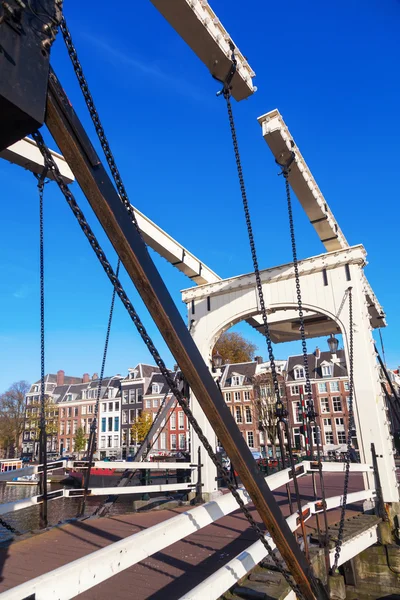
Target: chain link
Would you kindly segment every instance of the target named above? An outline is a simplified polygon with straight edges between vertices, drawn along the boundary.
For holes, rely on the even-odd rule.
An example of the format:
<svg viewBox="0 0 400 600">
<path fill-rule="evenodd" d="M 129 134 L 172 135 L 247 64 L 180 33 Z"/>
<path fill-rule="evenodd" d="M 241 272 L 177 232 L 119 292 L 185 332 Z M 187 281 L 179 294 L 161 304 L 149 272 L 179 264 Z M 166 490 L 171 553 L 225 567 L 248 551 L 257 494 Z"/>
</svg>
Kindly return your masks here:
<svg viewBox="0 0 400 600">
<path fill-rule="evenodd" d="M 76 202 L 75 198 L 63 180 L 58 168 L 47 147 L 40 132 L 36 131 L 32 134 L 35 141 L 44 158 L 45 164 L 53 173 L 55 179 L 66 200 L 101 264 L 108 277 L 131 318 L 157 366 L 174 395 L 187 418 L 217 470 L 219 475 L 235 499 L 249 523 L 264 546 L 278 570 L 300 599 L 304 597 L 300 589 L 294 581 L 282 561 L 274 552 L 263 532 L 255 520 L 235 487 L 231 482 L 227 471 L 221 464 L 217 456 L 193 415 L 186 400 L 177 386 L 171 373 L 167 368 L 135 310 L 119 280 L 116 276 L 99 243 Z"/>
<path fill-rule="evenodd" d="M 0 525 L 11 533 L 15 534 L 16 535 L 22 535 L 22 533 L 18 531 L 18 530 L 8 523 L 2 518 L 0 516 Z"/>
<path fill-rule="evenodd" d="M 142 235 L 138 225 L 133 207 L 129 200 L 128 195 L 117 166 L 98 113 L 79 59 L 69 30 L 64 15 L 59 26 L 61 30 L 67 50 L 75 72 L 83 95 L 98 137 L 121 200 L 129 214 L 140 236 Z"/>
<path fill-rule="evenodd" d="M 344 489 L 342 501 L 341 514 L 335 550 L 334 563 L 332 567 L 332 574 L 336 572 L 343 542 L 344 527 L 349 481 L 352 442 L 351 437 L 351 433 L 354 426 L 354 413 L 353 406 L 354 384 L 353 378 L 354 372 L 354 360 L 353 323 L 353 313 L 352 288 L 348 288 L 349 312 L 349 384 L 348 407 L 348 427 L 347 450 L 345 461 L 346 465 L 345 468 Z"/>
</svg>

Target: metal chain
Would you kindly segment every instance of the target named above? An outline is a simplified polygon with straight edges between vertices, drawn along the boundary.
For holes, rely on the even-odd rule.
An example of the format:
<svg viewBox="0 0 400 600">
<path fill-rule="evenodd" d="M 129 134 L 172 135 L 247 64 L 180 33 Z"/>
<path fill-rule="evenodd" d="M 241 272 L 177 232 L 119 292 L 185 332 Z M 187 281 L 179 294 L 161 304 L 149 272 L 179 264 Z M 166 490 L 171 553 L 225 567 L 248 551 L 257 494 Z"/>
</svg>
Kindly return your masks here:
<svg viewBox="0 0 400 600">
<path fill-rule="evenodd" d="M 264 330 L 267 346 L 272 378 L 277 404 L 280 402 L 280 391 L 269 326 L 260 273 L 251 220 L 241 160 L 231 102 L 230 100 L 231 92 L 229 86 L 224 86 L 222 93 L 226 101 L 232 140 L 243 205 L 254 271 Z M 293 456 L 291 456 L 291 463 L 293 476 L 293 480 L 297 485 L 297 478 Z M 301 508 L 298 512 L 301 525 L 304 531 L 304 520 Z M 301 501 L 299 497 L 298 500 L 301 506 Z"/>
<path fill-rule="evenodd" d="M 116 289 L 113 288 L 112 298 L 110 308 L 107 327 L 104 347 L 100 375 L 97 390 L 95 407 L 94 410 L 94 416 L 91 425 L 88 446 L 88 466 L 85 478 L 84 491 L 85 489 L 81 510 L 82 514 L 84 513 L 87 493 L 89 486 L 91 470 L 91 466 L 96 446 L 97 432 L 97 420 L 99 408 L 102 384 L 103 382 L 109 342 L 116 295 Z M 119 257 L 115 274 L 118 279 L 120 269 L 121 261 Z"/>
<path fill-rule="evenodd" d="M 235 487 L 231 482 L 227 471 L 221 464 L 217 456 L 193 415 L 186 400 L 183 396 L 153 343 L 121 284 L 116 276 L 99 243 L 86 220 L 73 195 L 63 180 L 58 168 L 47 147 L 40 132 L 36 131 L 32 134 L 35 141 L 44 158 L 45 164 L 53 173 L 55 179 L 66 200 L 101 264 L 139 333 L 169 387 L 178 401 L 190 424 L 202 443 L 206 451 L 216 468 L 220 476 L 238 504 L 249 523 L 266 549 L 278 570 L 300 599 L 304 597 L 299 587 L 293 580 L 280 558 L 274 554 L 273 550 L 261 529 L 254 519 Z"/>
<path fill-rule="evenodd" d="M 323 504 L 323 512 L 325 532 L 323 546 L 324 544 L 326 564 L 328 569 L 329 561 L 328 522 L 326 504 L 325 484 L 322 469 L 320 438 L 317 427 L 315 407 L 312 395 L 312 390 L 308 360 L 307 344 L 305 334 L 304 314 L 302 300 L 296 240 L 290 188 L 289 181 L 290 165 L 295 157 L 293 152 L 291 157 L 286 165 L 282 167 L 282 174 L 285 180 L 285 185 L 289 222 L 290 234 L 292 249 L 292 253 L 298 309 L 303 357 L 304 370 L 306 382 L 305 387 L 308 397 L 308 411 L 304 414 L 304 399 L 303 402 L 303 424 L 305 428 L 305 433 L 307 428 L 306 418 L 308 418 L 310 423 L 310 449 L 313 447 L 312 440 L 313 433 L 311 424 L 313 421 L 316 434 L 316 444 L 319 479 Z M 316 488 L 313 481 L 315 500 L 317 499 L 316 492 Z M 317 524 L 319 533 L 319 520 L 317 515 Z M 311 450 L 311 460 L 313 458 Z"/>
<path fill-rule="evenodd" d="M 75 72 L 83 95 L 98 137 L 121 200 L 129 214 L 137 230 L 142 238 L 142 235 L 138 225 L 133 207 L 129 200 L 127 192 L 118 169 L 103 127 L 85 76 L 75 48 L 64 15 L 59 26 L 61 30 L 67 50 Z"/>
<path fill-rule="evenodd" d="M 40 476 L 40 484 L 43 501 L 41 505 L 41 522 L 42 526 L 47 527 L 47 445 L 45 403 L 46 396 L 45 395 L 45 310 L 44 269 L 44 193 L 45 179 L 49 168 L 45 165 L 43 172 L 38 178 L 39 202 L 39 226 L 40 266 L 40 344 L 41 366 L 41 391 L 40 400 L 41 404 L 40 427 L 40 461 L 43 465 L 43 470 Z"/>
<path fill-rule="evenodd" d="M 352 447 L 351 434 L 354 424 L 353 397 L 354 392 L 353 369 L 354 350 L 353 337 L 353 314 L 352 289 L 350 286 L 348 295 L 349 303 L 349 385 L 348 408 L 348 427 L 347 450 L 345 460 L 346 464 L 345 468 L 344 489 L 342 501 L 341 514 L 337 539 L 335 550 L 334 563 L 332 567 L 332 574 L 336 572 L 343 542 L 344 526 L 348 491 L 350 470 L 351 448 Z"/>
<path fill-rule="evenodd" d="M 16 535 L 22 535 L 22 533 L 15 528 L 4 520 L 4 519 L 0 517 L 0 525 L 11 533 L 15 534 Z"/>
</svg>

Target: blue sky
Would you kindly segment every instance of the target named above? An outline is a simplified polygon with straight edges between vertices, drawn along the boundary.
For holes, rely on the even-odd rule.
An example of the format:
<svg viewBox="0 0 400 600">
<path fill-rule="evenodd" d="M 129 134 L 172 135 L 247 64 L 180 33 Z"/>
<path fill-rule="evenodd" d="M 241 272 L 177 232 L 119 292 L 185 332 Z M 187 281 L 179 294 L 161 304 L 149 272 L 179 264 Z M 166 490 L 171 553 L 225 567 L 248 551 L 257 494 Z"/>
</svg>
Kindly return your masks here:
<svg viewBox="0 0 400 600">
<path fill-rule="evenodd" d="M 368 252 L 367 277 L 387 313 L 388 327 L 383 333 L 388 364 L 393 367 L 400 363 L 397 262 L 398 216 L 397 160 L 400 135 L 398 57 L 400 3 L 396 0 L 355 0 L 324 3 L 314 0 L 304 3 L 288 0 L 283 11 L 279 3 L 269 3 L 215 0 L 211 4 L 256 73 L 257 94 L 234 107 L 261 268 L 290 261 L 291 253 L 282 181 L 255 118 L 276 107 L 280 110 L 350 244 L 364 243 Z M 218 86 L 201 63 L 148 0 L 124 4 L 124 12 L 109 10 L 109 3 L 102 1 L 66 5 L 66 16 L 106 130 L 133 204 L 166 230 L 224 278 L 251 271 L 251 262 L 224 102 L 215 96 Z M 70 375 L 99 372 L 111 292 L 110 285 L 55 184 L 46 187 L 46 372 L 63 369 Z M 0 245 L 0 392 L 18 379 L 36 380 L 40 375 L 38 272 L 38 200 L 32 175 L 2 161 L 0 167 L 2 210 Z M 117 301 L 106 373 L 125 373 L 128 367 L 150 358 L 121 304 Z M 92 128 L 60 35 L 52 51 L 52 64 L 77 111 L 95 142 Z M 299 258 L 323 252 L 320 241 L 296 201 L 295 214 Z M 185 316 L 179 290 L 189 286 L 188 280 L 155 254 L 155 260 L 173 296 Z M 174 362 L 125 274 L 121 278 L 169 366 Z M 76 184 L 75 195 L 114 264 L 117 258 Z M 266 355 L 265 341 L 243 324 L 239 329 L 258 344 L 260 354 Z M 276 348 L 278 358 L 297 348 L 287 345 Z"/>
</svg>

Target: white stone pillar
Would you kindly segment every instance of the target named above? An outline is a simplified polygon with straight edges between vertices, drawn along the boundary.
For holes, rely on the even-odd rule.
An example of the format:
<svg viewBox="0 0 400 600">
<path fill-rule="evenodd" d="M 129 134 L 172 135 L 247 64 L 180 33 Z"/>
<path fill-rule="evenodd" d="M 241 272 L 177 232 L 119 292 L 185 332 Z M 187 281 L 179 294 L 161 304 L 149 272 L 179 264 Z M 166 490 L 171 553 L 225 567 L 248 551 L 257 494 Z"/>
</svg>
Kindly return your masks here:
<svg viewBox="0 0 400 600">
<path fill-rule="evenodd" d="M 379 370 L 374 349 L 374 342 L 364 287 L 363 270 L 357 265 L 350 265 L 351 279 L 348 284 L 352 287 L 353 305 L 354 377 L 354 409 L 356 429 L 359 446 L 361 462 L 372 464 L 371 443 L 375 444 L 378 466 L 384 502 L 399 502 L 399 492 L 397 482 L 392 439 L 390 434 L 388 417 L 379 379 Z M 350 366 L 349 357 L 349 303 L 348 298 L 343 308 L 341 320 L 345 328 L 344 334 L 346 358 L 348 370 Z M 368 475 L 368 487 L 374 487 L 373 475 Z"/>
</svg>

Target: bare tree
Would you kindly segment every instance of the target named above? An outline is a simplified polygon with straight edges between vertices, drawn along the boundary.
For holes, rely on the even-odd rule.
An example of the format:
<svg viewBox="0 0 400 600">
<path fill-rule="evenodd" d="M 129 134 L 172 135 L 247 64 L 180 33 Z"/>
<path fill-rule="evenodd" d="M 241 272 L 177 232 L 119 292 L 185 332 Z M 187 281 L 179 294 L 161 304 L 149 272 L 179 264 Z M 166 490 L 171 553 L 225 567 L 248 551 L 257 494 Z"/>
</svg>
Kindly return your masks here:
<svg viewBox="0 0 400 600">
<path fill-rule="evenodd" d="M 253 411 L 261 429 L 263 432 L 266 446 L 268 439 L 271 445 L 273 457 L 276 458 L 276 443 L 278 432 L 278 427 L 276 415 L 276 397 L 271 372 L 266 372 L 254 376 L 252 381 L 254 393 L 253 401 L 254 405 Z"/>
<path fill-rule="evenodd" d="M 19 452 L 21 444 L 21 439 L 24 427 L 25 409 L 25 397 L 30 388 L 30 384 L 26 381 L 22 380 L 12 384 L 8 390 L 0 395 L 0 443 L 5 451 L 7 458 L 11 453 Z"/>
</svg>

